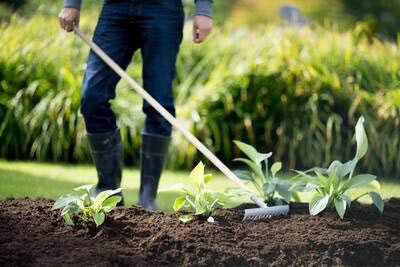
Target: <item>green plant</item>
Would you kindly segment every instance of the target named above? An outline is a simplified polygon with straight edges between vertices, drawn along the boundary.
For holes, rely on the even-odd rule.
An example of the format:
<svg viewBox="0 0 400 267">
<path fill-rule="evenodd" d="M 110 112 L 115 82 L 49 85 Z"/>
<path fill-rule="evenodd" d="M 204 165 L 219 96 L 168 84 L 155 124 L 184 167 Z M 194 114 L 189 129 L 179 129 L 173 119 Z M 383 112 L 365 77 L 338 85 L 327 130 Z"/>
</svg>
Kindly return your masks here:
<svg viewBox="0 0 400 267">
<path fill-rule="evenodd" d="M 377 208 L 382 213 L 384 208 L 384 204 L 380 194 L 367 188 L 365 192 L 352 200 L 347 193 L 352 189 L 365 187 L 369 185 L 375 188 L 380 188 L 379 182 L 376 180 L 376 176 L 369 174 L 361 174 L 353 176 L 354 170 L 358 162 L 366 153 L 368 149 L 368 139 L 363 125 L 364 121 L 364 117 L 360 117 L 355 128 L 355 135 L 357 146 L 355 157 L 350 161 L 343 163 L 337 160 L 333 161 L 327 169 L 317 167 L 304 172 L 300 171 L 296 171 L 300 178 L 292 188 L 299 191 L 316 191 L 309 203 L 309 210 L 311 215 L 316 215 L 322 211 L 327 207 L 334 207 L 342 220 L 347 207 L 350 207 L 351 202 L 356 200 L 365 195 L 369 195 Z M 314 172 L 316 176 L 309 175 L 310 172 Z"/>
<path fill-rule="evenodd" d="M 235 174 L 241 179 L 252 182 L 261 197 L 268 202 L 270 201 L 281 202 L 277 195 L 283 198 L 288 203 L 294 193 L 289 190 L 292 185 L 288 180 L 281 179 L 277 174 L 282 168 L 282 162 L 275 162 L 271 167 L 269 171 L 268 166 L 268 159 L 272 156 L 272 152 L 268 153 L 260 153 L 252 146 L 239 141 L 234 141 L 234 142 L 242 152 L 246 154 L 249 159 L 243 158 L 236 158 L 235 161 L 239 161 L 245 163 L 251 170 L 243 170 L 235 171 Z M 238 194 L 240 195 L 244 193 L 242 189 L 230 188 L 226 192 L 233 195 Z"/>
<path fill-rule="evenodd" d="M 85 223 L 89 223 L 94 222 L 98 227 L 104 223 L 106 214 L 116 207 L 116 206 L 121 200 L 121 196 L 114 195 L 121 192 L 121 188 L 114 190 L 107 190 L 99 193 L 96 197 L 92 197 L 94 193 L 95 185 L 84 185 L 73 189 L 73 193 L 61 196 L 54 204 L 52 208 L 53 210 L 58 209 L 62 209 L 61 214 L 67 224 L 73 226 L 75 225 L 74 218 L 80 220 Z"/>
<path fill-rule="evenodd" d="M 177 211 L 185 209 L 191 212 L 192 214 L 181 215 L 179 219 L 183 222 L 189 222 L 193 217 L 193 215 L 199 215 L 204 217 L 208 217 L 208 222 L 214 222 L 212 215 L 217 207 L 223 207 L 224 205 L 223 195 L 212 191 L 205 186 L 212 180 L 212 174 L 204 174 L 205 165 L 201 162 L 198 164 L 189 175 L 193 184 L 187 185 L 180 183 L 168 188 L 161 189 L 158 191 L 181 191 L 184 195 L 176 198 L 173 205 L 173 209 Z"/>
</svg>

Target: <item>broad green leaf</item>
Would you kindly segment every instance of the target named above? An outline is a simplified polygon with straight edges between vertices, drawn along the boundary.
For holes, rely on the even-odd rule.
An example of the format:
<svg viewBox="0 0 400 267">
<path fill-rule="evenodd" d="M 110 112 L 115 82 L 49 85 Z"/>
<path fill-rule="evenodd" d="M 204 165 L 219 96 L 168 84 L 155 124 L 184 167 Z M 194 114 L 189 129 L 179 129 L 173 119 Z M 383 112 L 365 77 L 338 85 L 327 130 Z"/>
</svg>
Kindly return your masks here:
<svg viewBox="0 0 400 267">
<path fill-rule="evenodd" d="M 252 162 L 257 163 L 257 153 L 258 153 L 255 148 L 250 145 L 247 144 L 236 140 L 234 141 L 233 141 L 239 149 L 249 157 Z"/>
<path fill-rule="evenodd" d="M 277 184 L 273 182 L 268 182 L 270 183 L 265 183 L 263 186 L 263 190 L 265 195 L 269 195 L 273 193 L 276 189 Z"/>
<path fill-rule="evenodd" d="M 250 160 L 257 164 L 259 164 L 263 161 L 267 159 L 272 156 L 272 153 L 260 153 L 253 147 L 252 146 L 242 142 L 238 141 L 235 140 L 234 142 L 242 152 L 246 154 Z"/>
<path fill-rule="evenodd" d="M 368 174 L 361 174 L 356 176 L 355 176 L 348 180 L 344 185 L 344 190 L 360 187 L 370 184 L 372 181 L 376 179 L 376 176 Z"/>
<path fill-rule="evenodd" d="M 205 165 L 200 161 L 195 168 L 191 171 L 190 176 L 190 177 L 195 184 L 202 183 L 204 183 L 203 179 L 204 175 L 204 171 Z"/>
<path fill-rule="evenodd" d="M 347 175 L 352 171 L 353 171 L 358 161 L 357 159 L 352 159 L 354 160 L 349 161 L 344 164 L 339 161 L 336 161 L 332 162 L 328 169 L 328 173 L 330 173 L 334 170 L 336 170 L 336 173 L 339 178 L 345 177 Z"/>
<path fill-rule="evenodd" d="M 178 183 L 176 184 L 175 184 L 171 186 L 162 188 L 158 190 L 158 192 L 162 192 L 175 191 L 186 192 L 186 190 L 184 190 L 185 186 L 183 183 Z"/>
<path fill-rule="evenodd" d="M 289 202 L 292 194 L 289 190 L 291 187 L 291 183 L 285 180 L 282 180 L 278 182 L 276 186 L 276 190 L 280 196 L 284 197 L 282 198 L 287 202 Z"/>
<path fill-rule="evenodd" d="M 89 195 L 93 193 L 95 186 L 94 184 L 91 184 L 87 185 L 83 185 L 75 188 L 72 190 L 82 193 L 87 192 Z"/>
<path fill-rule="evenodd" d="M 102 206 L 103 211 L 107 213 L 109 212 L 116 207 L 116 206 L 122 199 L 122 197 L 120 196 L 112 196 L 103 201 Z"/>
<path fill-rule="evenodd" d="M 65 221 L 67 225 L 74 226 L 74 223 L 72 219 L 69 214 L 65 214 L 63 215 L 64 221 Z"/>
<path fill-rule="evenodd" d="M 95 198 L 92 206 L 95 208 L 97 208 L 101 207 L 102 203 L 108 198 L 113 195 L 120 193 L 122 189 L 120 188 L 113 190 L 108 190 L 100 192 Z"/>
<path fill-rule="evenodd" d="M 282 167 L 282 163 L 280 162 L 276 162 L 272 165 L 271 170 L 272 176 L 275 177 L 276 173 L 280 171 Z"/>
<path fill-rule="evenodd" d="M 341 161 L 336 160 L 332 162 L 328 168 L 328 173 L 332 172 L 333 170 L 337 170 L 338 167 L 343 165 L 343 163 L 339 162 Z"/>
<path fill-rule="evenodd" d="M 257 164 L 247 159 L 243 158 L 237 158 L 233 160 L 235 161 L 239 161 L 247 164 L 258 177 L 262 178 L 263 176 L 262 170 L 260 165 Z"/>
<path fill-rule="evenodd" d="M 374 189 L 378 191 L 380 191 L 381 187 L 379 182 L 377 180 L 373 180 L 369 185 L 370 186 Z"/>
<path fill-rule="evenodd" d="M 193 216 L 191 215 L 181 215 L 179 218 L 179 220 L 183 222 L 184 223 L 188 222 L 193 219 Z"/>
<path fill-rule="evenodd" d="M 100 213 L 94 213 L 92 216 L 94 221 L 97 227 L 98 226 L 99 226 L 103 224 L 105 220 L 105 214 L 102 212 L 98 212 Z"/>
<path fill-rule="evenodd" d="M 252 181 L 254 180 L 252 176 L 252 173 L 247 170 L 236 170 L 232 172 L 239 178 L 243 180 L 247 180 Z"/>
<path fill-rule="evenodd" d="M 173 206 L 174 211 L 179 211 L 184 205 L 186 201 L 186 198 L 184 197 L 179 197 L 175 199 Z"/>
<path fill-rule="evenodd" d="M 345 200 L 340 197 L 334 199 L 334 204 L 337 212 L 341 219 L 343 219 L 346 209 L 346 200 Z"/>
<path fill-rule="evenodd" d="M 68 194 L 61 196 L 53 205 L 52 210 L 58 209 L 62 208 L 66 206 L 70 203 L 77 200 L 79 197 L 75 195 L 69 194 Z"/>
<path fill-rule="evenodd" d="M 326 208 L 329 201 L 329 197 L 328 195 L 324 196 L 325 195 L 316 194 L 312 199 L 309 204 L 309 210 L 311 215 L 316 215 L 318 214 Z"/>
<path fill-rule="evenodd" d="M 361 116 L 358 121 L 356 127 L 356 134 L 355 132 L 356 137 L 357 149 L 355 158 L 359 160 L 360 159 L 365 155 L 368 149 L 368 141 L 366 133 L 363 125 L 364 121 L 365 120 L 363 116 Z"/>
<path fill-rule="evenodd" d="M 379 213 L 383 213 L 384 209 L 384 203 L 379 193 L 375 192 L 368 192 L 368 194 L 371 198 L 374 204 L 378 209 L 381 212 Z"/>
<path fill-rule="evenodd" d="M 62 216 L 66 214 L 71 214 L 69 215 L 76 213 L 80 211 L 80 210 L 79 206 L 75 203 L 69 203 L 68 205 L 64 207 L 61 213 Z"/>
</svg>

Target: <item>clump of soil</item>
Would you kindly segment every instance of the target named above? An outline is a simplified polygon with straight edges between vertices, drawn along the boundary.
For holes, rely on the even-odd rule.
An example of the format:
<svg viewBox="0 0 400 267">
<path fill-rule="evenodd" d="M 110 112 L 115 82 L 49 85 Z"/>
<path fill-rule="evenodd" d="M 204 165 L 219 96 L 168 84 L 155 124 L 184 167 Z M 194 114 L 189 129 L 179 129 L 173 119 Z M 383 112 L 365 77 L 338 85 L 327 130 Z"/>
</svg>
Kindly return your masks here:
<svg viewBox="0 0 400 267">
<path fill-rule="evenodd" d="M 215 223 L 209 223 L 203 219 L 196 219 L 186 224 L 179 222 L 179 214 L 174 213 L 150 212 L 138 207 L 121 207 L 113 211 L 101 228 L 70 227 L 65 224 L 57 211 L 51 211 L 53 201 L 45 199 L 9 199 L 0 201 L 0 266 L 157 266 L 161 265 L 210 266 L 279 266 L 296 265 L 319 266 L 323 265 L 368 266 L 400 266 L 400 199 L 391 199 L 385 203 L 385 213 L 381 216 L 374 207 L 353 203 L 344 220 L 339 220 L 334 211 L 327 211 L 319 216 L 309 216 L 307 204 L 292 204 L 290 216 L 270 220 L 242 222 L 243 209 L 219 210 L 215 217 Z"/>
</svg>

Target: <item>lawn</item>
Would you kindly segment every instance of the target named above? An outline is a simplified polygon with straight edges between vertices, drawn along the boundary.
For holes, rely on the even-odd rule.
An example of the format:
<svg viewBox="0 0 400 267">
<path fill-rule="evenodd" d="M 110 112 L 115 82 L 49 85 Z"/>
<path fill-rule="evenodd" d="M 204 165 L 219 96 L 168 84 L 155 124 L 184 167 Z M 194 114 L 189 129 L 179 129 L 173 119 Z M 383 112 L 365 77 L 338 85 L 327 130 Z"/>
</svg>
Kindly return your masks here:
<svg viewBox="0 0 400 267">
<path fill-rule="evenodd" d="M 87 165 L 61 164 L 40 163 L 32 162 L 13 162 L 0 160 L 0 199 L 11 197 L 42 197 L 54 199 L 68 192 L 73 188 L 83 184 L 96 183 L 96 173 L 94 167 Z M 124 169 L 122 185 L 124 189 L 124 196 L 128 205 L 135 203 L 137 199 L 139 184 L 139 170 L 130 168 L 127 165 Z M 164 173 L 160 183 L 160 187 L 164 187 L 172 185 L 179 182 L 184 182 L 188 180 L 189 171 L 168 171 L 167 169 Z M 380 179 L 382 196 L 386 199 L 400 195 L 400 179 L 387 179 Z M 210 186 L 214 190 L 222 192 L 228 187 L 234 187 L 233 183 L 221 174 L 214 172 L 214 178 Z M 159 194 L 157 202 L 160 209 L 166 211 L 171 210 L 172 203 L 177 194 L 172 192 L 164 192 Z M 246 198 L 236 200 L 228 206 L 232 206 L 246 200 Z M 301 195 L 303 201 L 310 195 L 305 194 Z M 362 201 L 369 202 L 368 198 L 362 199 Z M 354 196 L 358 192 L 353 192 Z"/>
</svg>

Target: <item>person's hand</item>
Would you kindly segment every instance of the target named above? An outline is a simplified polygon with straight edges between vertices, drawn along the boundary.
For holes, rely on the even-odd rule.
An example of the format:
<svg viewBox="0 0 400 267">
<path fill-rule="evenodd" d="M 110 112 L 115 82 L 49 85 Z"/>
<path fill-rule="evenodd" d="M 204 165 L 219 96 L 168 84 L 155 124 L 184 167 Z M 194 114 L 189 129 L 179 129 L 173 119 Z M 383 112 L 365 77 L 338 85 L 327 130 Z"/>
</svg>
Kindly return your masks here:
<svg viewBox="0 0 400 267">
<path fill-rule="evenodd" d="M 79 26 L 80 12 L 80 10 L 76 8 L 72 8 L 66 7 L 62 9 L 58 17 L 61 28 L 62 28 L 68 32 L 74 31 L 73 30 L 74 25 Z"/>
<path fill-rule="evenodd" d="M 196 43 L 200 43 L 204 41 L 211 31 L 213 24 L 212 19 L 209 17 L 201 15 L 195 15 L 193 19 L 193 41 Z"/>
</svg>

